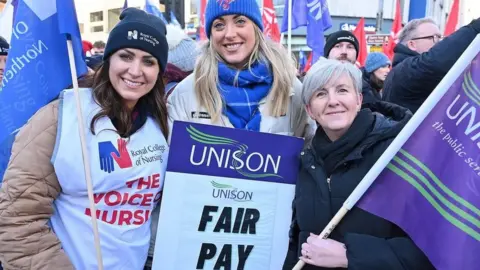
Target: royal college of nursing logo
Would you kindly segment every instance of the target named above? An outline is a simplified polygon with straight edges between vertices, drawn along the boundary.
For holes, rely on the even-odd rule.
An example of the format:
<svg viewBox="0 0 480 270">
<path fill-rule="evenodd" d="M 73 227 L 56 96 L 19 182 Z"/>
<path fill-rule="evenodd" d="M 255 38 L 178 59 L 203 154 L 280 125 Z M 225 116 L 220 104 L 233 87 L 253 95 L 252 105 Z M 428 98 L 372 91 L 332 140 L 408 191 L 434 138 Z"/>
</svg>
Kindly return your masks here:
<svg viewBox="0 0 480 270">
<path fill-rule="evenodd" d="M 131 168 L 132 166 L 132 161 L 126 146 L 127 142 L 123 139 L 117 139 L 117 148 L 113 145 L 114 144 L 110 141 L 99 142 L 98 147 L 99 145 L 99 156 L 100 168 L 104 171 L 110 173 L 114 171 L 115 169 L 114 161 L 120 169 Z"/>
<path fill-rule="evenodd" d="M 137 40 L 138 38 L 138 31 L 136 30 L 132 30 L 134 31 L 128 31 L 127 36 L 128 40 L 132 40 L 133 39 Z"/>
</svg>

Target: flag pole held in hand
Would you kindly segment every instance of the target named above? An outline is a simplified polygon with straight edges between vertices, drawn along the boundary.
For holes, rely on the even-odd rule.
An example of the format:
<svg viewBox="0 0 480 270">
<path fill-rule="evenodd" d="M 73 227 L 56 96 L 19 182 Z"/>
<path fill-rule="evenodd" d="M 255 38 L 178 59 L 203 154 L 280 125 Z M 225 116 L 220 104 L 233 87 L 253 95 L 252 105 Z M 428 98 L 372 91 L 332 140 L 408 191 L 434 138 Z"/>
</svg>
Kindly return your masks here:
<svg viewBox="0 0 480 270">
<path fill-rule="evenodd" d="M 67 39 L 67 45 L 73 88 L 75 96 L 79 130 L 80 140 L 81 145 L 83 162 L 84 166 L 85 178 L 87 187 L 87 191 L 89 202 L 90 213 L 96 213 L 96 209 L 94 201 L 93 187 L 91 177 L 91 172 L 89 156 L 86 144 L 84 121 L 83 117 L 77 77 L 77 73 L 75 63 L 75 59 L 73 49 L 72 41 L 69 36 Z M 96 214 L 91 214 L 92 227 L 94 236 L 94 240 L 98 265 L 98 270 L 103 270 L 103 263 L 101 251 L 100 240 L 97 221 Z"/>
</svg>

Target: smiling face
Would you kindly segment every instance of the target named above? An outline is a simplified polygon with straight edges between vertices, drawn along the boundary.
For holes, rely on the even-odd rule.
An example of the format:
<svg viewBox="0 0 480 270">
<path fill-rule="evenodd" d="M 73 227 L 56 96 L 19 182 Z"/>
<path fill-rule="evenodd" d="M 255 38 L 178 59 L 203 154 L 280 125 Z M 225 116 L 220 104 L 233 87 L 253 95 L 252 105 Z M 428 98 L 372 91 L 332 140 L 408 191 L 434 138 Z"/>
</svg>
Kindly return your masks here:
<svg viewBox="0 0 480 270">
<path fill-rule="evenodd" d="M 226 62 L 228 64 L 240 69 L 244 67 L 253 51 L 255 46 L 255 30 L 254 23 L 246 17 L 241 15 L 226 15 L 228 16 L 223 16 L 215 20 L 212 25 L 211 34 L 211 41 L 214 49 Z"/>
<path fill-rule="evenodd" d="M 334 80 L 330 80 L 323 88 L 314 92 L 306 109 L 310 117 L 315 120 L 322 127 L 329 138 L 333 141 L 338 139 L 349 129 L 361 107 L 362 97 L 354 87 L 352 79 L 347 75 L 342 75 Z"/>
<path fill-rule="evenodd" d="M 111 84 L 117 92 L 123 99 L 126 106 L 131 109 L 134 107 L 139 99 L 150 92 L 154 86 L 159 76 L 160 68 L 157 60 L 150 54 L 141 50 L 135 49 L 121 49 L 113 54 L 110 58 L 109 77 Z"/>
</svg>

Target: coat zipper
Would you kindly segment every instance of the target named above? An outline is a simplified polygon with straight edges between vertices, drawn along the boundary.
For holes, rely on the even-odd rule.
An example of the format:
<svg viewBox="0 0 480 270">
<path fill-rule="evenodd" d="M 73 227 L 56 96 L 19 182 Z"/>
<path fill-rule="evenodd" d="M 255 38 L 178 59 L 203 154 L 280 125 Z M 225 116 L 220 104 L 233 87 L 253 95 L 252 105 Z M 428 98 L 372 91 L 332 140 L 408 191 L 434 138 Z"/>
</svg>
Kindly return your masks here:
<svg viewBox="0 0 480 270">
<path fill-rule="evenodd" d="M 327 182 L 329 190 L 330 192 L 331 190 L 331 185 L 330 184 L 331 180 L 331 176 L 327 178 Z"/>
</svg>

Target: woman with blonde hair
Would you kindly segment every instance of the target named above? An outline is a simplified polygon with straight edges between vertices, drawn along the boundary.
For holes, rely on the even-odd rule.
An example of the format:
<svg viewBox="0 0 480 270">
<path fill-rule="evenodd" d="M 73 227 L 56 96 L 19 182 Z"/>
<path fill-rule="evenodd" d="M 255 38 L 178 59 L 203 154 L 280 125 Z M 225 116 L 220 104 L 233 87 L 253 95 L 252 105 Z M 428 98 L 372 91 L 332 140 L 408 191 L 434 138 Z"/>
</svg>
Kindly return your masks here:
<svg viewBox="0 0 480 270">
<path fill-rule="evenodd" d="M 196 63 L 194 73 L 178 84 L 175 91 L 167 101 L 170 128 L 175 120 L 208 124 L 278 134 L 291 135 L 301 137 L 308 136 L 314 132 L 313 125 L 309 121 L 305 111 L 302 107 L 300 96 L 302 84 L 295 77 L 296 71 L 294 62 L 282 46 L 266 39 L 263 34 L 263 26 L 260 10 L 255 0 L 230 1 L 222 0 L 209 1 L 206 8 L 205 23 L 206 34 L 209 40 L 205 45 Z"/>
</svg>

